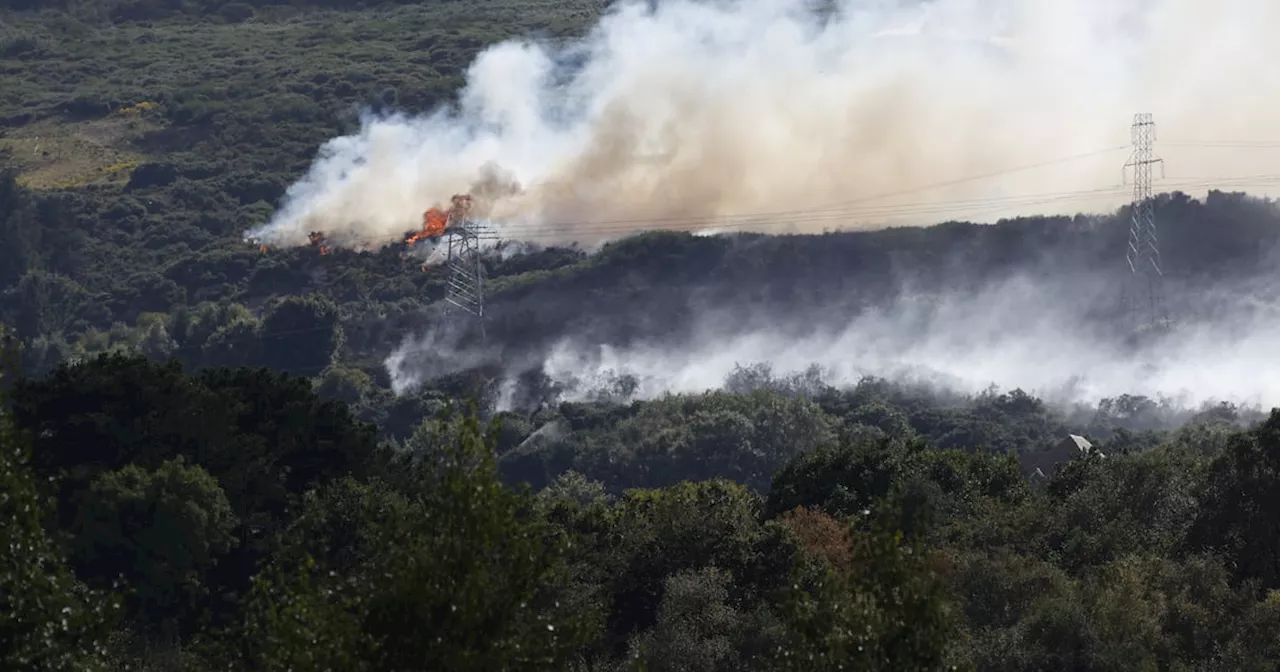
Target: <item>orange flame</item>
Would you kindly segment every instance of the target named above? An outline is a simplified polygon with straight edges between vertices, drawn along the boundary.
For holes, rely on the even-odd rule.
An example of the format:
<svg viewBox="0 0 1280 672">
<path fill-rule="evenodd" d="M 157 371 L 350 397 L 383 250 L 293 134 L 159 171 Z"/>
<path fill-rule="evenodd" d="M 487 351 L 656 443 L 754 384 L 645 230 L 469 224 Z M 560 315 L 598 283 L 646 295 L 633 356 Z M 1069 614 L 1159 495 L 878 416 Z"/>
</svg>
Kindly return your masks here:
<svg viewBox="0 0 1280 672">
<path fill-rule="evenodd" d="M 423 239 L 437 237 L 443 235 L 451 222 L 464 219 L 469 216 L 473 198 L 468 194 L 456 194 L 451 199 L 452 205 L 448 211 L 444 211 L 437 207 L 433 207 L 424 212 L 422 230 L 408 235 L 405 240 L 406 244 L 411 245 Z"/>
<path fill-rule="evenodd" d="M 264 244 L 260 244 L 259 247 L 260 252 L 264 254 L 267 253 L 268 249 L 266 245 Z"/>
<path fill-rule="evenodd" d="M 434 207 L 424 212 L 423 219 L 422 230 L 418 232 L 411 234 L 405 240 L 406 244 L 411 245 L 425 238 L 437 237 L 443 234 L 447 227 L 449 219 L 449 214 Z"/>
</svg>

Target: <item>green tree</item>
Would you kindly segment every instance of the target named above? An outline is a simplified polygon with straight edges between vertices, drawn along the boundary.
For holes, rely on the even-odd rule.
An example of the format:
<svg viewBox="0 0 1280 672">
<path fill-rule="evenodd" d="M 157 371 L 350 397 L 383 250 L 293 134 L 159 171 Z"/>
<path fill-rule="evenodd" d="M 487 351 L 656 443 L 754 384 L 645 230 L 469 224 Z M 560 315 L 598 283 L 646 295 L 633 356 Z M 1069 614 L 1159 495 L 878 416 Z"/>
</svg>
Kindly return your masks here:
<svg viewBox="0 0 1280 672">
<path fill-rule="evenodd" d="M 207 337 L 200 349 L 200 356 L 196 361 L 205 366 L 214 367 L 227 367 L 252 366 L 263 362 L 263 344 L 260 339 L 261 323 L 251 316 L 242 315 L 235 317 L 219 327 Z"/>
<path fill-rule="evenodd" d="M 1264 423 L 1251 431 L 1238 433 L 1230 439 L 1225 451 L 1211 463 L 1199 514 L 1190 535 L 1192 545 L 1222 553 L 1228 558 L 1240 577 L 1256 579 L 1270 588 L 1280 588 L 1280 518 L 1270 513 L 1280 509 L 1280 409 L 1275 409 Z"/>
<path fill-rule="evenodd" d="M 632 637 L 655 626 L 667 578 L 682 571 L 716 567 L 738 577 L 738 597 L 751 602 L 759 601 L 767 591 L 784 581 L 791 564 L 791 549 L 782 546 L 780 537 L 765 533 L 759 522 L 760 500 L 745 487 L 722 479 L 694 483 L 686 482 L 661 489 L 627 490 L 611 511 L 608 532 L 597 539 L 599 569 L 610 598 L 610 626 L 612 644 L 621 651 Z"/>
<path fill-rule="evenodd" d="M 165 462 L 181 455 L 188 466 L 199 466 L 216 480 L 237 519 L 235 547 L 206 572 L 215 619 L 229 616 L 234 598 L 246 590 L 261 561 L 279 550 L 280 535 L 305 491 L 347 475 L 362 478 L 377 473 L 384 462 L 374 427 L 356 421 L 343 403 L 318 398 L 309 380 L 263 370 L 206 369 L 197 376 L 187 375 L 175 360 L 160 365 L 137 356 L 105 355 L 71 366 L 64 364 L 44 379 L 19 381 L 14 395 L 14 415 L 19 428 L 29 433 L 35 445 L 34 465 L 41 480 L 54 478 L 49 490 L 58 493 L 60 529 L 72 530 L 83 502 L 80 497 L 101 474 L 134 466 L 145 471 L 157 471 Z"/>
<path fill-rule="evenodd" d="M 359 369 L 350 367 L 332 366 L 324 371 L 317 386 L 317 391 L 322 397 L 339 400 L 349 404 L 356 404 L 373 385 L 372 381 L 369 375 Z"/>
<path fill-rule="evenodd" d="M 774 477 L 767 499 L 767 511 L 771 517 L 798 507 L 818 507 L 837 517 L 858 515 L 889 495 L 895 486 L 919 461 L 919 455 L 928 446 L 918 439 L 907 441 L 886 437 L 879 440 L 866 442 L 845 441 L 837 447 L 826 447 L 797 456 L 785 464 Z"/>
<path fill-rule="evenodd" d="M 746 625 L 745 620 L 729 602 L 734 577 L 717 568 L 707 567 L 696 570 L 682 570 L 665 579 L 655 626 L 633 640 L 633 657 L 642 661 L 649 672 L 712 672 L 744 669 L 738 655 L 739 633 Z"/>
<path fill-rule="evenodd" d="M 134 613 L 166 634 L 176 633 L 181 620 L 192 624 L 201 614 L 194 612 L 209 592 L 205 574 L 236 542 L 232 534 L 237 522 L 223 490 L 209 473 L 197 465 L 187 465 L 181 456 L 163 462 L 154 472 L 133 464 L 98 475 L 82 496 L 78 519 L 74 527 L 73 556 L 85 579 L 108 586 L 119 576 L 129 585 Z"/>
<path fill-rule="evenodd" d="M 15 429 L 7 408 L 0 409 L 0 670 L 65 670 L 69 672 L 100 668 L 107 634 L 115 619 L 117 603 L 101 594 L 84 588 L 74 576 L 60 547 L 47 535 L 44 519 L 50 514 L 49 503 L 36 486 L 36 476 L 28 463 L 32 449 Z M 12 342 L 2 333 L 5 370 L 0 381 L 7 388 L 13 376 Z"/>
<path fill-rule="evenodd" d="M 561 670 L 585 644 L 592 630 L 593 614 L 566 598 L 562 590 L 567 582 L 564 546 L 535 515 L 528 494 L 509 489 L 498 480 L 491 446 L 474 415 L 453 426 L 438 425 L 436 460 L 417 463 L 421 478 L 430 485 L 408 494 L 407 504 L 388 508 L 357 506 L 349 511 L 360 511 L 372 551 L 341 576 L 331 572 L 327 563 L 304 563 L 259 579 L 236 652 L 241 662 L 255 669 L 317 670 L 322 669 L 416 670 L 463 669 Z"/>
<path fill-rule="evenodd" d="M 318 374 L 330 364 L 336 352 L 343 345 L 343 333 L 337 308 L 330 299 L 317 295 L 303 297 L 289 297 L 280 302 L 262 321 L 263 361 L 273 369 L 310 375 Z"/>
<path fill-rule="evenodd" d="M 28 191 L 17 183 L 17 169 L 6 168 L 0 172 L 0 281 L 6 286 L 12 286 L 34 265 L 38 257 L 40 238 L 38 216 L 36 206 Z"/>
<path fill-rule="evenodd" d="M 895 529 L 899 519 L 891 512 L 874 516 L 866 529 L 847 531 L 848 550 L 837 555 L 849 559 L 845 566 L 814 558 L 796 564 L 791 580 L 777 598 L 779 615 L 785 634 L 780 645 L 770 652 L 770 670 L 874 670 L 919 672 L 950 669 L 952 648 L 958 639 L 958 618 L 937 569 L 937 554 L 929 552 L 918 537 L 906 536 Z"/>
</svg>

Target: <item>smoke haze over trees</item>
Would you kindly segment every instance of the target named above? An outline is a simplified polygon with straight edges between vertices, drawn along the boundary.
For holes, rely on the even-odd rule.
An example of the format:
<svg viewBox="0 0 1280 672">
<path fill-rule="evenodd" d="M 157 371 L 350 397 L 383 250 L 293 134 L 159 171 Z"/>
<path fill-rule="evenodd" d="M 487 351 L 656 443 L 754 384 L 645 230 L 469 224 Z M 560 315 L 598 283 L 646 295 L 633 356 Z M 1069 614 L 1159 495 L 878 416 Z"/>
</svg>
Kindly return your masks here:
<svg viewBox="0 0 1280 672">
<path fill-rule="evenodd" d="M 1216 191 L 1200 202 L 1180 193 L 1161 196 L 1157 205 L 1170 311 L 1179 322 L 1177 332 L 1150 343 L 1125 344 L 1126 322 L 1119 289 L 1128 270 L 1122 257 L 1128 230 L 1127 208 L 1112 215 L 1014 219 L 987 226 L 956 222 L 923 229 L 779 237 L 748 234 L 711 237 L 655 233 L 620 242 L 535 282 L 494 280 L 487 342 L 448 323 L 428 323 L 423 338 L 408 340 L 387 360 L 396 389 L 485 362 L 505 370 L 514 387 L 522 370 L 539 369 L 581 400 L 595 380 L 605 384 L 613 376 L 635 376 L 641 398 L 672 391 L 695 392 L 719 386 L 736 365 L 769 364 L 780 373 L 797 373 L 818 364 L 825 382 L 848 385 L 869 374 L 975 392 L 994 384 L 1004 389 L 1022 388 L 1062 403 L 1088 402 L 1129 392 L 1171 397 L 1191 406 L 1217 401 L 1270 405 L 1280 396 L 1280 381 L 1265 367 L 1277 318 L 1271 270 L 1276 250 L 1276 211 L 1268 201 Z"/>
</svg>

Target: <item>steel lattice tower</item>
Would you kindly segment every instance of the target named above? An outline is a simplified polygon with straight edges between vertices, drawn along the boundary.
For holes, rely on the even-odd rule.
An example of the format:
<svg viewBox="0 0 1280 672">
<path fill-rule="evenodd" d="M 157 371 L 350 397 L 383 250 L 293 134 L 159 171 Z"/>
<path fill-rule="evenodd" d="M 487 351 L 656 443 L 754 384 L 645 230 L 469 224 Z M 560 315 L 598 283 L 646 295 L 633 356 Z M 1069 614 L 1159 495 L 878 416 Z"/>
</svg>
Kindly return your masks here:
<svg viewBox="0 0 1280 672">
<path fill-rule="evenodd" d="M 1131 207 L 1131 223 L 1126 258 L 1131 272 L 1125 292 L 1125 302 L 1130 322 L 1129 327 L 1133 330 L 1163 326 L 1167 323 L 1163 292 L 1163 279 L 1153 196 L 1153 166 L 1158 163 L 1163 169 L 1163 160 L 1155 156 L 1154 145 L 1156 137 L 1155 125 L 1151 113 L 1139 113 L 1134 116 L 1132 127 L 1133 153 L 1124 168 L 1133 168 L 1133 193 Z"/>
<path fill-rule="evenodd" d="M 447 282 L 445 299 L 449 303 L 483 321 L 484 315 L 484 271 L 481 254 L 481 241 L 490 239 L 492 235 L 487 226 L 471 217 L 464 217 L 461 222 L 451 223 L 448 235 L 448 255 L 446 265 L 449 273 Z"/>
</svg>

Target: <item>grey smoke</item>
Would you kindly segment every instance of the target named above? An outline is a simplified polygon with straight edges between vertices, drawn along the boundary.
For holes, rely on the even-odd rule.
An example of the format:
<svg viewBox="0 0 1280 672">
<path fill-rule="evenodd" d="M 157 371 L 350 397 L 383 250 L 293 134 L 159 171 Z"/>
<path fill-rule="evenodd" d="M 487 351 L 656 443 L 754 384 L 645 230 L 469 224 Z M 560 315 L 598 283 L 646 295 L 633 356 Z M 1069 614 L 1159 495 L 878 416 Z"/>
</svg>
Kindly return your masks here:
<svg viewBox="0 0 1280 672">
<path fill-rule="evenodd" d="M 828 16 L 784 0 L 702 1 L 618 2 L 584 38 L 558 47 L 517 39 L 491 46 L 472 63 L 457 108 L 365 118 L 359 132 L 327 142 L 308 174 L 292 186 L 275 219 L 245 235 L 273 244 L 305 245 L 307 231 L 324 230 L 335 244 L 373 248 L 419 226 L 422 210 L 472 189 L 501 236 L 530 243 L 597 242 L 649 228 L 757 229 L 802 232 L 1071 211 L 1107 212 L 1130 197 L 1120 175 L 1133 112 L 1153 112 L 1168 173 L 1158 187 L 1198 193 L 1222 185 L 1268 194 L 1276 179 L 1266 142 L 1280 139 L 1279 3 L 1269 0 L 964 0 L 837 2 Z M 1128 352 L 1077 316 L 1108 289 L 1085 277 L 1070 285 L 1045 285 L 1026 277 L 938 297 L 904 295 L 892 307 L 848 316 L 843 324 L 788 338 L 764 324 L 748 329 L 708 317 L 694 340 L 615 346 L 570 332 L 542 358 L 545 372 L 582 398 L 619 385 L 637 398 L 720 386 L 738 363 L 768 362 L 781 372 L 818 365 L 838 384 L 869 374 L 935 382 L 960 390 L 1019 387 L 1064 402 L 1127 393 L 1174 396 L 1188 404 L 1221 399 L 1264 404 L 1280 403 L 1280 376 L 1268 366 L 1280 325 L 1268 291 L 1227 294 L 1216 318 L 1194 318 L 1165 341 Z M 436 332 L 410 340 L 387 361 L 399 392 L 439 374 L 501 357 Z"/>
<path fill-rule="evenodd" d="M 851 385 L 868 376 L 967 394 L 1019 388 L 1064 408 L 1126 394 L 1143 395 L 1188 409 L 1223 401 L 1251 407 L 1280 405 L 1280 368 L 1270 365 L 1280 344 L 1280 306 L 1274 301 L 1276 281 L 1265 277 L 1212 289 L 1171 287 L 1172 293 L 1199 291 L 1192 306 L 1180 306 L 1181 322 L 1173 333 L 1131 346 L 1117 338 L 1113 324 L 1083 318 L 1093 307 L 1115 296 L 1114 278 L 1062 273 L 1050 278 L 1020 274 L 970 290 L 927 295 L 906 291 L 887 307 L 860 312 L 830 326 L 817 326 L 795 338 L 763 319 L 744 325 L 706 307 L 693 336 L 677 342 L 655 339 L 623 347 L 568 332 L 541 357 L 540 367 L 568 401 L 649 399 L 669 393 L 696 393 L 730 386 L 738 369 L 764 363 L 777 375 L 802 374 L 837 387 Z M 426 379 L 415 358 L 395 355 L 388 363 L 394 379 L 414 382 Z M 512 376 L 529 363 L 509 363 Z M 806 384 L 803 375 L 792 384 Z M 399 390 L 413 387 L 401 381 Z"/>
<path fill-rule="evenodd" d="M 359 132 L 326 142 L 308 174 L 292 186 L 274 220 L 245 234 L 273 245 L 305 245 L 307 231 L 323 230 L 335 244 L 366 248 L 392 242 L 419 225 L 423 210 L 472 189 L 505 237 L 549 244 L 617 237 L 643 228 L 750 227 L 773 231 L 876 227 L 960 217 L 982 222 L 1001 215 L 1070 210 L 1108 211 L 1129 197 L 1120 174 L 1131 114 L 1149 110 L 1158 122 L 1169 181 L 1195 194 L 1227 177 L 1253 189 L 1274 184 L 1273 154 L 1256 147 L 1205 146 L 1197 141 L 1280 139 L 1279 5 L 1271 0 L 936 0 L 917 2 L 845 0 L 820 13 L 791 0 L 667 1 L 615 3 L 583 39 L 555 46 L 515 38 L 486 49 L 471 65 L 456 108 L 365 118 Z M 969 178 L 1073 156 L 1080 158 L 982 179 Z"/>
<path fill-rule="evenodd" d="M 496 362 L 500 359 L 500 348 L 488 347 L 464 339 L 463 325 L 456 321 L 440 320 L 424 334 L 416 337 L 406 337 L 398 347 L 386 359 L 385 364 L 391 375 L 392 392 L 399 395 L 417 388 L 426 382 Z"/>
</svg>

